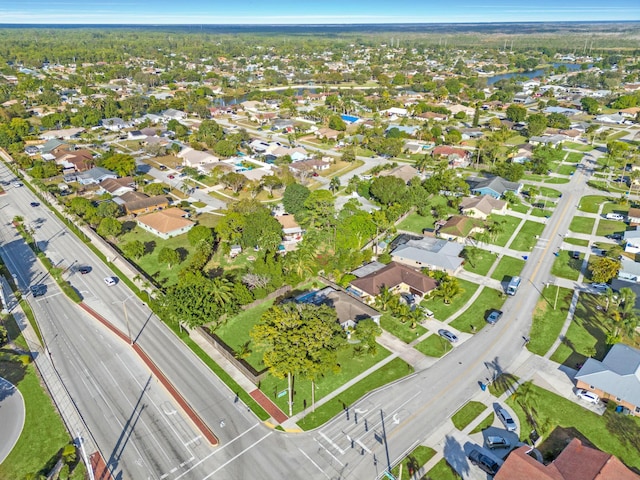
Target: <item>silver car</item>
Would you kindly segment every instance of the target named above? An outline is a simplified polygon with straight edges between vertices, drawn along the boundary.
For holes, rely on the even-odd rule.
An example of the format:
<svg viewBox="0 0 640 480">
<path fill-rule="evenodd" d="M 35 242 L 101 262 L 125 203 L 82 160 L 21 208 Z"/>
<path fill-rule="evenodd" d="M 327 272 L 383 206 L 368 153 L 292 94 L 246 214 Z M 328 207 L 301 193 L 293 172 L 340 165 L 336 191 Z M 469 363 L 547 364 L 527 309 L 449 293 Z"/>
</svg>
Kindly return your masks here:
<svg viewBox="0 0 640 480">
<path fill-rule="evenodd" d="M 491 449 L 505 448 L 509 448 L 511 445 L 509 441 L 505 438 L 500 436 L 488 436 L 486 440 L 487 447 Z"/>
<path fill-rule="evenodd" d="M 503 408 L 499 408 L 497 411 L 497 415 L 508 431 L 514 431 L 517 429 L 517 425 L 509 413 Z"/>
<path fill-rule="evenodd" d="M 452 332 L 448 330 L 444 329 L 437 330 L 439 335 L 447 340 L 452 343 L 454 343 L 458 342 L 458 337 Z"/>
</svg>

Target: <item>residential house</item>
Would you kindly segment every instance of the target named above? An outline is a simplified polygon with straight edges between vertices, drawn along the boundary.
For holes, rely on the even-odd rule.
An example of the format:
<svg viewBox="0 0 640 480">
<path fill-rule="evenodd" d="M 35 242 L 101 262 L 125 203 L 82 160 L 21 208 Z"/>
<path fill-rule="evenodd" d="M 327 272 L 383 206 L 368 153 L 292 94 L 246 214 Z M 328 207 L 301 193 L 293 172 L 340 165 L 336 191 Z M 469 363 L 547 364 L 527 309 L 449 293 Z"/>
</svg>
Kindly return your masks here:
<svg viewBox="0 0 640 480">
<path fill-rule="evenodd" d="M 471 177 L 465 180 L 470 185 L 471 193 L 478 195 L 484 195 L 486 194 L 498 199 L 503 196 L 505 192 L 510 191 L 519 194 L 522 188 L 522 184 L 509 181 L 498 176 L 491 176 L 486 178 L 478 177 Z"/>
<path fill-rule="evenodd" d="M 556 146 L 562 143 L 567 140 L 567 137 L 563 135 L 557 134 L 558 135 L 553 135 L 533 136 L 529 138 L 529 143 L 532 145 L 547 145 Z"/>
<path fill-rule="evenodd" d="M 70 128 L 58 130 L 53 130 L 40 133 L 40 138 L 45 140 L 58 139 L 64 139 L 68 140 L 78 138 L 79 134 L 85 131 L 85 129 L 81 127 L 75 128 Z"/>
<path fill-rule="evenodd" d="M 422 143 L 415 141 L 407 141 L 404 145 L 404 151 L 409 154 L 418 154 L 423 153 L 427 148 L 428 150 L 429 146 L 423 143 Z"/>
<path fill-rule="evenodd" d="M 405 117 L 408 115 L 408 111 L 406 108 L 392 107 L 390 108 L 385 110 L 381 110 L 380 113 L 390 117 L 396 116 L 397 117 Z"/>
<path fill-rule="evenodd" d="M 539 462 L 530 455 L 531 447 L 527 445 L 522 446 L 512 451 L 506 459 L 494 477 L 494 480 L 512 480 L 516 479 L 541 480 L 639 480 L 639 476 L 628 468 L 616 457 L 608 453 L 584 445 L 581 440 L 573 438 L 552 463 L 544 464 Z"/>
<path fill-rule="evenodd" d="M 164 120 L 167 121 L 175 120 L 179 121 L 184 119 L 188 117 L 186 112 L 170 108 L 169 109 L 162 111 L 161 114 Z"/>
<path fill-rule="evenodd" d="M 625 244 L 624 250 L 629 253 L 636 254 L 640 253 L 640 231 L 637 227 L 633 230 L 625 231 L 623 237 Z"/>
<path fill-rule="evenodd" d="M 375 272 L 385 267 L 386 265 L 377 261 L 373 261 L 360 267 L 350 272 L 350 273 L 354 275 L 358 278 L 362 278 Z"/>
<path fill-rule="evenodd" d="M 456 242 L 450 242 L 443 239 L 429 237 L 415 238 L 398 236 L 403 239 L 396 243 L 397 238 L 390 244 L 391 254 L 393 261 L 416 268 L 427 268 L 431 270 L 435 270 L 444 271 L 452 275 L 458 272 L 462 266 L 464 260 L 459 256 L 464 246 Z"/>
<path fill-rule="evenodd" d="M 324 171 L 329 169 L 331 165 L 330 163 L 322 160 L 314 159 L 309 159 L 295 162 L 289 165 L 289 169 L 294 173 L 300 173 L 314 171 Z"/>
<path fill-rule="evenodd" d="M 283 243 L 297 243 L 303 239 L 303 231 L 299 224 L 296 221 L 293 215 L 283 215 L 275 217 L 278 222 L 282 225 L 283 235 Z"/>
<path fill-rule="evenodd" d="M 433 279 L 407 266 L 394 262 L 390 263 L 383 268 L 363 277 L 353 280 L 347 290 L 359 297 L 367 301 L 372 301 L 380 292 L 383 286 L 395 293 L 410 293 L 420 298 L 426 296 L 437 287 L 437 282 Z"/>
<path fill-rule="evenodd" d="M 253 152 L 260 154 L 262 154 L 266 153 L 269 148 L 269 143 L 259 139 L 255 139 L 249 143 L 249 147 L 251 148 Z"/>
<path fill-rule="evenodd" d="M 83 185 L 99 184 L 106 179 L 114 179 L 118 178 L 116 174 L 104 168 L 100 167 L 94 167 L 84 172 L 78 173 L 76 177 L 78 182 Z"/>
<path fill-rule="evenodd" d="M 618 274 L 618 279 L 637 283 L 640 282 L 640 263 L 634 261 L 624 256 L 622 256 L 620 260 L 620 268 Z"/>
<path fill-rule="evenodd" d="M 296 147 L 292 148 L 283 146 L 279 144 L 275 145 L 271 145 L 267 152 L 276 157 L 280 157 L 285 155 L 289 155 L 293 162 L 298 162 L 305 159 L 309 157 L 308 153 L 304 147 Z"/>
<path fill-rule="evenodd" d="M 115 178 L 117 179 L 108 178 L 100 182 L 98 192 L 96 193 L 101 194 L 108 193 L 113 196 L 119 196 L 127 192 L 135 191 L 135 185 L 134 181 L 132 177 L 123 177 L 121 178 Z"/>
<path fill-rule="evenodd" d="M 132 130 L 134 131 L 129 131 L 127 135 L 129 140 L 145 140 L 147 136 L 139 130 Z"/>
<path fill-rule="evenodd" d="M 380 206 L 376 205 L 366 198 L 359 196 L 357 192 L 352 192 L 351 195 L 341 195 L 337 197 L 334 204 L 336 211 L 341 211 L 345 206 L 349 202 L 355 202 L 358 208 L 369 213 L 380 209 Z"/>
<path fill-rule="evenodd" d="M 295 128 L 295 124 L 294 120 L 277 118 L 272 121 L 271 130 L 278 131 L 282 131 L 288 133 L 292 133 Z"/>
<path fill-rule="evenodd" d="M 627 216 L 628 223 L 632 226 L 636 226 L 640 225 L 640 208 L 632 207 L 630 207 Z"/>
<path fill-rule="evenodd" d="M 118 132 L 122 130 L 131 126 L 131 123 L 125 121 L 120 118 L 115 117 L 113 118 L 109 118 L 101 120 L 101 125 L 106 129 L 111 131 Z"/>
<path fill-rule="evenodd" d="M 437 157 L 446 158 L 449 162 L 450 166 L 463 168 L 468 167 L 471 153 L 465 149 L 448 146 L 437 146 L 432 150 L 431 154 L 433 157 Z"/>
<path fill-rule="evenodd" d="M 611 400 L 629 410 L 632 415 L 640 416 L 640 350 L 631 347 L 622 343 L 616 343 L 609 351 L 602 361 L 592 358 L 588 358 L 575 377 L 577 389 L 583 388 L 595 392 L 601 398 Z"/>
<path fill-rule="evenodd" d="M 371 319 L 379 326 L 381 314 L 370 306 L 340 290 L 337 290 L 331 287 L 327 287 L 311 295 L 306 293 L 298 297 L 297 302 L 300 303 L 310 302 L 316 305 L 326 305 L 335 309 L 338 321 L 344 329 L 352 328 L 356 326 L 358 322 L 367 319 Z"/>
<path fill-rule="evenodd" d="M 596 116 L 595 119 L 596 121 L 609 124 L 619 124 L 630 123 L 628 118 L 621 114 L 615 113 L 617 114 L 605 114 Z"/>
<path fill-rule="evenodd" d="M 461 215 L 453 215 L 445 222 L 440 225 L 437 230 L 437 234 L 442 238 L 453 241 L 464 243 L 469 236 L 475 233 L 484 231 L 484 225 L 481 220 Z"/>
<path fill-rule="evenodd" d="M 186 233 L 196 224 L 187 219 L 188 213 L 178 208 L 168 208 L 136 218 L 136 222 L 140 227 L 161 238 L 166 239 Z"/>
<path fill-rule="evenodd" d="M 489 215 L 494 214 L 502 215 L 506 214 L 507 206 L 507 202 L 493 197 L 489 195 L 481 195 L 483 196 L 469 197 L 462 200 L 460 204 L 460 209 L 463 214 L 473 218 L 486 219 Z"/>
<path fill-rule="evenodd" d="M 115 202 L 121 204 L 127 214 L 136 216 L 149 213 L 168 208 L 171 202 L 169 198 L 163 195 L 151 196 L 138 192 L 128 192 L 118 197 L 114 197 Z"/>
<path fill-rule="evenodd" d="M 315 136 L 320 139 L 337 140 L 338 136 L 341 132 L 338 131 L 327 127 L 322 127 L 324 128 L 320 128 L 314 132 Z"/>
<path fill-rule="evenodd" d="M 41 154 L 48 154 L 53 152 L 61 148 L 67 149 L 69 146 L 69 144 L 58 139 L 54 138 L 47 141 L 39 147 Z"/>
<path fill-rule="evenodd" d="M 402 180 L 406 183 L 409 183 L 409 181 L 416 177 L 420 177 L 420 174 L 416 168 L 410 165 L 400 165 L 389 170 L 385 170 L 380 173 L 379 176 L 390 176 L 398 178 Z"/>
<path fill-rule="evenodd" d="M 197 169 L 205 165 L 214 164 L 219 162 L 219 158 L 205 151 L 201 151 L 195 150 L 190 147 L 185 147 L 176 155 L 183 160 L 183 165 L 189 167 Z"/>
</svg>

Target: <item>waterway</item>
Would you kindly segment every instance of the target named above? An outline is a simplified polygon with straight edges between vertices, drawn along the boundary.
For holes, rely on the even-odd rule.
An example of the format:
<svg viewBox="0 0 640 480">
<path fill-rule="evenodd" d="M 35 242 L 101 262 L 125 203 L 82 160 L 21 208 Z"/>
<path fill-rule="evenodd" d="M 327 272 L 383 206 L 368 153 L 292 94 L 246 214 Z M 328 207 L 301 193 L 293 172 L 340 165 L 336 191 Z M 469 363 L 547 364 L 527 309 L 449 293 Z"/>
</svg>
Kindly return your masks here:
<svg viewBox="0 0 640 480">
<path fill-rule="evenodd" d="M 501 74 L 490 77 L 487 78 L 487 85 L 491 85 L 501 80 L 516 77 L 525 77 L 531 79 L 548 75 L 552 73 L 551 67 L 548 68 L 522 72 L 513 72 Z M 581 64 L 569 63 L 552 63 L 553 68 L 557 68 L 564 65 L 568 71 L 576 71 L 581 69 Z"/>
</svg>

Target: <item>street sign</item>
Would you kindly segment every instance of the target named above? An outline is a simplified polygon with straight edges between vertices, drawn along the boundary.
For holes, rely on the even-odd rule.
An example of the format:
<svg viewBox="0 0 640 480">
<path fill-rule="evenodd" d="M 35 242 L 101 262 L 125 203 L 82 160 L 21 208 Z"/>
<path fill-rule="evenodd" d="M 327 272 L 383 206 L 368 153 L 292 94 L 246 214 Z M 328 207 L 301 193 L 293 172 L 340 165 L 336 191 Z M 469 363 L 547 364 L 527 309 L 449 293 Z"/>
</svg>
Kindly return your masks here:
<svg viewBox="0 0 640 480">
<path fill-rule="evenodd" d="M 279 392 L 278 391 L 277 398 L 280 398 L 286 395 L 287 395 L 288 389 L 288 388 L 283 390 Z"/>
</svg>

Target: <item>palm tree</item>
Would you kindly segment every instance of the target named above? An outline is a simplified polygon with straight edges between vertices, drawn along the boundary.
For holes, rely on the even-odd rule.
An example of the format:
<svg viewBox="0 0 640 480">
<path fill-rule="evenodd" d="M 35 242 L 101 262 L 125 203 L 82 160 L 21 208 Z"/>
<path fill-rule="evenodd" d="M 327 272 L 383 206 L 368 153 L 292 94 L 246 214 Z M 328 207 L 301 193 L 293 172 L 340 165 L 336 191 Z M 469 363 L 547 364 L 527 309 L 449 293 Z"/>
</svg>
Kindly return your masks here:
<svg viewBox="0 0 640 480">
<path fill-rule="evenodd" d="M 387 311 L 390 307 L 395 296 L 388 287 L 382 286 L 379 293 L 375 299 L 375 305 L 384 311 Z"/>
<path fill-rule="evenodd" d="M 335 176 L 331 178 L 329 186 L 330 191 L 335 194 L 337 190 L 339 190 L 341 184 L 339 176 Z"/>
<path fill-rule="evenodd" d="M 435 295 L 443 299 L 443 302 L 447 305 L 451 304 L 452 301 L 455 297 L 463 292 L 458 279 L 454 277 L 445 277 L 440 283 L 435 292 Z"/>
<path fill-rule="evenodd" d="M 228 279 L 221 277 L 216 277 L 210 282 L 209 287 L 209 294 L 212 301 L 220 306 L 227 304 L 231 301 L 232 297 L 232 293 L 231 295 L 233 285 Z"/>
</svg>

